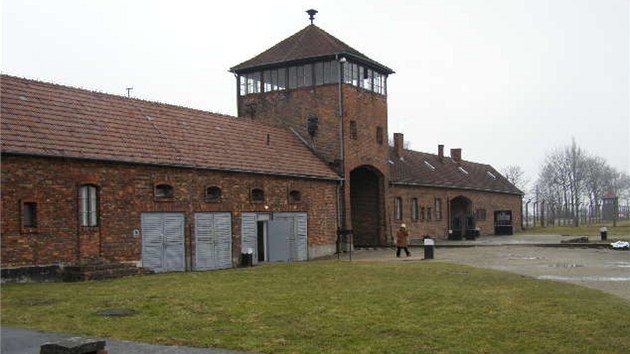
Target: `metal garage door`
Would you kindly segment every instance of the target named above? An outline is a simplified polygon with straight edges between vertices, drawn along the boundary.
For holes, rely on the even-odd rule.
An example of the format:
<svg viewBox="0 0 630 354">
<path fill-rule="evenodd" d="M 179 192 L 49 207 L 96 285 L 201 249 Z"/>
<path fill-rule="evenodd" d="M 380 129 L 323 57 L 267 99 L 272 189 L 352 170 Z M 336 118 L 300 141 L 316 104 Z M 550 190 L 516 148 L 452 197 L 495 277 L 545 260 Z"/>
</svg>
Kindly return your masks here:
<svg viewBox="0 0 630 354">
<path fill-rule="evenodd" d="M 143 213 L 141 216 L 142 240 L 142 258 L 143 266 L 156 272 L 179 271 L 185 271 L 184 226 L 184 213 Z"/>
<path fill-rule="evenodd" d="M 308 259 L 307 236 L 307 213 L 276 213 L 273 217 L 275 222 L 282 222 L 284 221 L 289 223 L 288 237 L 286 241 L 288 252 L 288 256 L 287 260 L 294 261 L 304 261 Z"/>
<path fill-rule="evenodd" d="M 231 213 L 195 213 L 195 270 L 206 270 L 223 269 L 232 267 L 232 248 L 231 225 Z"/>
<path fill-rule="evenodd" d="M 275 213 L 271 220 L 266 221 L 267 228 L 266 247 L 267 252 L 265 259 L 269 261 L 303 261 L 308 259 L 307 238 L 307 213 Z M 255 264 L 258 259 L 258 236 L 257 224 L 258 218 L 257 213 L 242 213 L 242 253 L 251 248 L 255 254 L 253 258 Z"/>
</svg>

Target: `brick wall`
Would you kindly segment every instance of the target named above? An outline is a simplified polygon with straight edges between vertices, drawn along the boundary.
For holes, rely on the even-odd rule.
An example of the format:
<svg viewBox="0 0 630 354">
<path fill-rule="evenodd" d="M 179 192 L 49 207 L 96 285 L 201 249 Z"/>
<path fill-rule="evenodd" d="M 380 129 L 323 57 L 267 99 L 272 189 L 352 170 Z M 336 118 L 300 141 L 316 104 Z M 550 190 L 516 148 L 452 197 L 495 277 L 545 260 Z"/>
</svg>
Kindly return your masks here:
<svg viewBox="0 0 630 354">
<path fill-rule="evenodd" d="M 412 238 L 418 238 L 427 235 L 442 237 L 446 237 L 449 229 L 448 210 L 448 202 L 459 196 L 467 197 L 472 203 L 472 213 L 479 209 L 485 210 L 485 220 L 477 220 L 476 226 L 480 228 L 481 234 L 490 235 L 494 234 L 494 210 L 512 210 L 513 224 L 515 230 L 521 227 L 521 197 L 517 195 L 465 190 L 403 186 L 395 185 L 390 187 L 387 202 L 390 212 L 389 216 L 392 220 L 392 229 L 387 231 L 393 235 L 401 222 L 406 224 Z M 412 220 L 411 213 L 412 198 L 417 198 L 419 213 L 421 208 L 431 208 L 431 221 L 426 218 L 422 220 L 421 216 L 416 220 Z M 402 197 L 403 220 L 395 220 L 394 215 L 394 197 Z M 436 198 L 441 200 L 442 210 L 442 219 L 436 219 L 435 204 Z"/>
<path fill-rule="evenodd" d="M 336 159 L 340 159 L 338 100 L 338 84 L 279 91 L 239 96 L 238 107 L 239 116 L 243 118 L 250 118 L 276 127 L 293 128 L 314 147 L 315 151 L 327 162 L 332 162 Z M 307 130 L 308 119 L 312 114 L 318 117 L 318 130 L 315 139 L 311 139 Z"/>
<path fill-rule="evenodd" d="M 240 116 L 250 118 L 275 126 L 293 128 L 313 146 L 316 152 L 329 164 L 340 158 L 339 125 L 339 109 L 343 112 L 344 153 L 345 157 L 343 175 L 347 177 L 344 190 L 346 227 L 353 228 L 353 222 L 360 222 L 359 228 L 376 228 L 378 234 L 375 238 L 384 239 L 387 228 L 384 205 L 374 205 L 370 207 L 379 215 L 352 213 L 350 171 L 362 166 L 370 166 L 378 171 L 376 175 L 380 176 L 383 186 L 378 186 L 378 192 L 382 195 L 385 185 L 389 184 L 387 158 L 388 152 L 387 97 L 350 85 L 342 85 L 342 106 L 339 105 L 339 85 L 334 84 L 312 87 L 240 96 L 238 102 Z M 317 116 L 319 122 L 316 140 L 311 139 L 307 131 L 308 117 L 313 114 Z M 374 203 L 381 203 L 382 197 Z M 372 224 L 376 219 L 377 225 Z M 362 221 L 360 215 L 365 217 Z"/>
<path fill-rule="evenodd" d="M 141 212 L 184 212 L 186 217 L 186 245 L 190 244 L 194 212 L 230 211 L 232 215 L 234 241 L 233 252 L 236 260 L 240 252 L 240 212 L 308 212 L 308 247 L 335 245 L 337 221 L 336 208 L 336 194 L 337 182 L 308 179 L 154 166 L 12 155 L 2 154 L 2 236 L 1 253 L 3 266 L 11 266 L 68 263 L 98 258 L 120 261 L 138 261 L 141 257 L 141 237 L 133 230 L 140 230 Z M 78 201 L 79 187 L 83 184 L 93 184 L 99 188 L 99 227 L 80 227 Z M 23 201 L 37 202 L 37 229 L 22 229 L 20 207 Z M 170 185 L 174 188 L 173 198 L 162 201 L 154 199 L 154 186 L 163 183 Z M 221 202 L 205 202 L 205 187 L 218 186 L 222 191 Z M 250 203 L 250 191 L 253 187 L 265 190 L 265 203 Z M 293 190 L 300 190 L 301 202 L 289 203 L 288 193 Z"/>
</svg>

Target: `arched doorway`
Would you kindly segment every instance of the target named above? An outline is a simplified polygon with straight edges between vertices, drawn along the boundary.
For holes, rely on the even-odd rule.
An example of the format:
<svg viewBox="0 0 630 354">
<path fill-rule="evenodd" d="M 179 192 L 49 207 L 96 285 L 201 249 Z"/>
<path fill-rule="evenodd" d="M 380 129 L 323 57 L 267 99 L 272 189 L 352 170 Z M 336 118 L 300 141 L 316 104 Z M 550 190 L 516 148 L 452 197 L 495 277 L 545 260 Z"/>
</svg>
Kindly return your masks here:
<svg viewBox="0 0 630 354">
<path fill-rule="evenodd" d="M 450 229 L 452 232 L 449 236 L 450 239 L 461 240 L 471 230 L 475 229 L 476 224 L 473 212 L 473 205 L 471 200 L 463 196 L 458 196 L 450 201 L 449 205 L 450 225 Z"/>
<path fill-rule="evenodd" d="M 362 166 L 355 169 L 350 172 L 350 188 L 351 220 L 353 232 L 354 246 L 373 246 L 382 244 L 382 225 L 384 209 L 383 188 L 383 175 L 376 169 L 370 166 Z"/>
</svg>

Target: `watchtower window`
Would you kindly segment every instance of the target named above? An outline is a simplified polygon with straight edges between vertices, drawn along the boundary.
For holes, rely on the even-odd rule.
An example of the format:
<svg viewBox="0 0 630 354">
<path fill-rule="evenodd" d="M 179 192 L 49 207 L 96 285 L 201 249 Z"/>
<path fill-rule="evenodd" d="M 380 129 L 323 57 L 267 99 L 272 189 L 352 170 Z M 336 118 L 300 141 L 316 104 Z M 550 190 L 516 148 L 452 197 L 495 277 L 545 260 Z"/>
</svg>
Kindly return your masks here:
<svg viewBox="0 0 630 354">
<path fill-rule="evenodd" d="M 358 135 L 357 132 L 357 122 L 353 120 L 352 119 L 349 123 L 350 129 L 350 135 L 351 139 L 355 139 L 356 140 Z"/>
<path fill-rule="evenodd" d="M 379 126 L 379 127 L 376 128 L 376 140 L 377 144 L 382 145 L 384 140 L 383 134 L 384 136 L 383 129 L 383 128 Z"/>
</svg>

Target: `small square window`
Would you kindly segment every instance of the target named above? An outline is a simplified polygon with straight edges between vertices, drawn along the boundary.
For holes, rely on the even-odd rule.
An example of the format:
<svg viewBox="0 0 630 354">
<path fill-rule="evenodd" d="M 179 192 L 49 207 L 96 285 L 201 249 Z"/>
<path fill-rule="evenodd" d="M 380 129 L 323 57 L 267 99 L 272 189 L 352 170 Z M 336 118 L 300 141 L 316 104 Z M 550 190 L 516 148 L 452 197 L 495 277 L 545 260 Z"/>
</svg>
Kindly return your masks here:
<svg viewBox="0 0 630 354">
<path fill-rule="evenodd" d="M 251 190 L 250 198 L 251 202 L 257 203 L 264 202 L 265 198 L 264 191 L 261 189 L 256 188 Z"/>
<path fill-rule="evenodd" d="M 156 200 L 157 199 L 172 199 L 174 196 L 174 192 L 173 187 L 167 184 L 159 184 L 155 186 L 155 191 L 154 191 Z"/>
<path fill-rule="evenodd" d="M 300 191 L 296 190 L 292 190 L 289 194 L 289 202 L 292 203 L 297 203 L 301 201 L 301 195 Z"/>
<path fill-rule="evenodd" d="M 221 200 L 222 192 L 220 188 L 215 186 L 211 187 L 206 188 L 205 197 L 205 201 L 208 202 L 220 202 Z"/>
</svg>

